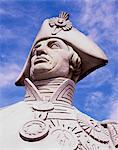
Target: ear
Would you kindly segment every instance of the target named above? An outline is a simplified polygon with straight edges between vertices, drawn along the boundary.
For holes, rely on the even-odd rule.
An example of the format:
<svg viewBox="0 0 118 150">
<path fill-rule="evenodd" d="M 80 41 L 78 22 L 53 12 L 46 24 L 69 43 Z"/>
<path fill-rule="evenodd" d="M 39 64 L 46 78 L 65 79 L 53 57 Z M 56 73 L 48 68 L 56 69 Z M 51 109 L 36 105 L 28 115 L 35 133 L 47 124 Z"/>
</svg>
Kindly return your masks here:
<svg viewBox="0 0 118 150">
<path fill-rule="evenodd" d="M 74 51 L 72 47 L 68 46 L 68 47 L 70 54 L 69 62 L 70 66 L 69 65 L 70 69 L 69 74 L 70 78 L 76 82 L 78 80 L 81 70 L 81 59 L 78 54 Z"/>
</svg>

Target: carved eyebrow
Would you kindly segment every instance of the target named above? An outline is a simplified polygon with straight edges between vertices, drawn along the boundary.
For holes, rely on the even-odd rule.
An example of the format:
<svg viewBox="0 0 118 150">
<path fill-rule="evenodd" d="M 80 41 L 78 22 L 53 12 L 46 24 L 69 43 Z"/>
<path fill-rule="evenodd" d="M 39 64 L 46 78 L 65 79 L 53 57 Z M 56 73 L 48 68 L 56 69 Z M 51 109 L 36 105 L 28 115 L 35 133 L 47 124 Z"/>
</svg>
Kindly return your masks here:
<svg viewBox="0 0 118 150">
<path fill-rule="evenodd" d="M 35 44 L 34 47 L 35 48 L 37 48 L 41 46 L 41 43 L 39 42 Z"/>
<path fill-rule="evenodd" d="M 55 40 L 56 41 L 49 41 L 47 45 L 48 45 L 48 47 L 54 46 L 53 45 L 53 44 L 57 45 L 60 49 L 61 47 L 61 43 L 60 42 Z"/>
<path fill-rule="evenodd" d="M 34 45 L 34 46 L 41 42 L 49 39 L 50 38 L 45 38 L 41 40 L 37 40 Z"/>
</svg>

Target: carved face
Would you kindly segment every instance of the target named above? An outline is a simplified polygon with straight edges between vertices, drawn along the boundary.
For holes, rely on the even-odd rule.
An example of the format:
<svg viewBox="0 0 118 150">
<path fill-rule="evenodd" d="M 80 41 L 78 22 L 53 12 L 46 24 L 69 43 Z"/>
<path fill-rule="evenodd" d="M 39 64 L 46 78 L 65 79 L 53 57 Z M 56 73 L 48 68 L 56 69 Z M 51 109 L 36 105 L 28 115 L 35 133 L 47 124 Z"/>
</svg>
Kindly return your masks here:
<svg viewBox="0 0 118 150">
<path fill-rule="evenodd" d="M 36 43 L 33 48 L 32 52 L 31 65 L 30 71 L 30 75 L 33 80 L 37 80 L 50 78 L 55 77 L 68 77 L 69 71 L 69 65 L 70 53 L 68 47 L 62 40 L 56 38 L 52 38 L 50 39 L 44 40 Z"/>
</svg>

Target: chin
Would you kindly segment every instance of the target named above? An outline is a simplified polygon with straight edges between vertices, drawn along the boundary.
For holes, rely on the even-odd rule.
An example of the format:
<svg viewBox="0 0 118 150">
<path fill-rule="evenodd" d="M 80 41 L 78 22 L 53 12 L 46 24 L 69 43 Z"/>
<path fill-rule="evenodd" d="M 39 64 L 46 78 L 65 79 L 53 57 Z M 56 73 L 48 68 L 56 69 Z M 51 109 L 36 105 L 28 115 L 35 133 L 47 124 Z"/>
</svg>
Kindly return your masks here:
<svg viewBox="0 0 118 150">
<path fill-rule="evenodd" d="M 36 81 L 37 80 L 42 80 L 50 78 L 62 77 L 66 77 L 68 76 L 69 68 L 68 70 L 69 66 L 63 67 L 59 65 L 53 65 L 46 63 L 48 64 L 42 65 L 40 64 L 35 66 L 35 68 L 34 66 L 32 71 L 31 69 L 31 78 Z"/>
<path fill-rule="evenodd" d="M 39 69 L 36 68 L 31 71 L 31 78 L 34 80 L 38 80 L 50 78 L 52 76 L 52 72 L 50 75 L 50 73 L 52 69 L 53 68 L 48 68 L 50 67 L 46 68 L 39 68 L 41 69 L 37 68 Z M 54 73 L 53 72 L 53 74 L 54 74 Z"/>
</svg>

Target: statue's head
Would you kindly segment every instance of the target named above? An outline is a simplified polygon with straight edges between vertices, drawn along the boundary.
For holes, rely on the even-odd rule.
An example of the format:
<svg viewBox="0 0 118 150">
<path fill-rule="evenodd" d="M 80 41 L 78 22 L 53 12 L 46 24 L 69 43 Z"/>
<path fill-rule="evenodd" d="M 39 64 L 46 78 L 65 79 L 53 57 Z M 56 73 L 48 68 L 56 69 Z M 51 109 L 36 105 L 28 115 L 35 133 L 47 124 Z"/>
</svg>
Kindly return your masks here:
<svg viewBox="0 0 118 150">
<path fill-rule="evenodd" d="M 45 20 L 34 42 L 26 62 L 22 71 L 19 77 L 16 82 L 16 85 L 24 85 L 24 79 L 27 78 L 31 79 L 33 81 L 57 77 L 62 77 L 69 78 L 76 82 L 80 80 L 88 74 L 97 68 L 106 64 L 107 63 L 107 59 L 105 55 L 101 49 L 94 43 L 84 35 L 73 27 L 72 28 L 72 23 L 68 20 L 70 16 L 66 13 L 60 13 L 62 14 L 58 17 L 54 18 Z"/>
<path fill-rule="evenodd" d="M 54 77 L 64 77 L 72 79 L 77 73 L 77 70 L 79 73 L 81 69 L 80 64 L 81 66 L 81 60 L 77 53 L 73 50 L 70 46 L 60 39 L 56 38 L 51 38 L 43 40 L 37 42 L 33 47 L 31 55 L 31 62 L 30 73 L 30 77 L 33 81 L 36 80 L 46 79 Z"/>
</svg>

